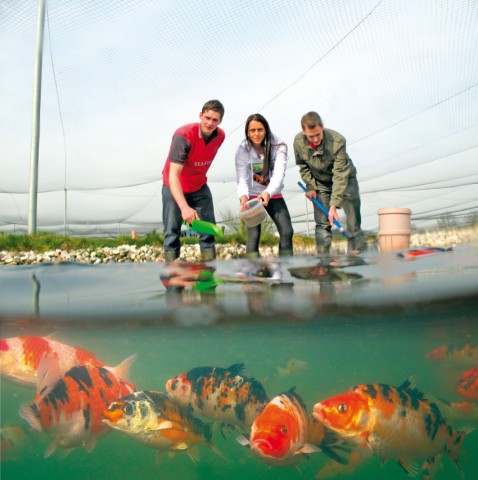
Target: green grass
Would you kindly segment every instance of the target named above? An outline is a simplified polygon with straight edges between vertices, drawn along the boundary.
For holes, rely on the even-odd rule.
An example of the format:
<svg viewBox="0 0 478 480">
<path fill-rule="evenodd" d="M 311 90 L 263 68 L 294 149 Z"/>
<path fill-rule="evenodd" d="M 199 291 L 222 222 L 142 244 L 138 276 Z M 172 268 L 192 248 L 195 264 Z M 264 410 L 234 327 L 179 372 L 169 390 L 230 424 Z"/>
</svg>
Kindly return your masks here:
<svg viewBox="0 0 478 480">
<path fill-rule="evenodd" d="M 114 238 L 96 237 L 78 237 L 48 233 L 39 233 L 32 235 L 6 234 L 0 233 L 0 250 L 15 252 L 25 251 L 44 252 L 58 249 L 63 250 L 96 249 L 104 247 L 114 247 L 127 244 L 139 247 L 144 246 L 163 246 L 164 236 L 153 231 L 143 236 L 138 236 L 134 241 L 129 235 L 121 235 Z M 247 237 L 247 232 L 230 235 L 225 235 L 224 237 L 216 239 L 216 242 L 222 244 L 245 244 Z M 261 245 L 276 245 L 279 239 L 270 233 L 263 233 L 261 240 Z M 198 244 L 198 237 L 181 237 L 181 244 Z"/>
</svg>

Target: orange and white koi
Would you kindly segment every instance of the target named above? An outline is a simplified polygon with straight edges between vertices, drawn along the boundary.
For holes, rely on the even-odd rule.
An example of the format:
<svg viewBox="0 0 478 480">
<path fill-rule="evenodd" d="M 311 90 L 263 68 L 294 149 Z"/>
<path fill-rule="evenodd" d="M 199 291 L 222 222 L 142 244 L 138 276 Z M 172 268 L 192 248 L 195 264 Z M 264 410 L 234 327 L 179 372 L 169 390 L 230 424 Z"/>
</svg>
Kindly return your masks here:
<svg viewBox="0 0 478 480">
<path fill-rule="evenodd" d="M 36 397 L 33 403 L 23 405 L 20 409 L 20 416 L 30 423 L 33 428 L 39 431 L 47 431 L 53 439 L 43 456 L 48 457 L 59 447 L 69 450 L 81 446 L 90 452 L 95 446 L 98 438 L 108 433 L 110 429 L 102 422 L 102 413 L 107 408 L 108 404 L 130 393 L 135 390 L 134 385 L 123 379 L 128 372 L 91 365 L 85 365 L 74 367 L 62 376 L 57 357 L 51 355 L 42 358 L 38 368 L 37 391 Z M 124 365 L 129 366 L 128 361 Z"/>
<path fill-rule="evenodd" d="M 314 453 L 320 451 L 318 447 L 308 442 L 310 423 L 310 417 L 302 400 L 294 391 L 290 390 L 275 397 L 268 403 L 262 412 L 254 421 L 251 427 L 249 440 L 243 434 L 237 438 L 238 442 L 245 446 L 250 446 L 252 453 L 269 465 L 278 466 L 289 466 L 297 464 L 300 460 L 303 454 Z"/>
<path fill-rule="evenodd" d="M 474 401 L 478 403 L 478 366 L 469 370 L 462 374 L 455 389 L 457 393 L 465 399 Z"/>
<path fill-rule="evenodd" d="M 58 359 L 62 374 L 66 373 L 70 369 L 75 366 L 87 364 L 101 366 L 106 366 L 97 360 L 93 354 L 79 347 L 73 347 L 63 343 L 53 340 L 49 337 L 31 336 L 20 336 L 0 340 L 0 374 L 2 378 L 23 386 L 35 388 L 38 368 L 40 361 L 44 355 L 55 355 Z"/>
<path fill-rule="evenodd" d="M 426 359 L 433 363 L 442 365 L 448 367 L 478 367 L 478 345 L 466 343 L 462 345 L 442 345 L 434 349 L 425 355 Z"/>
<path fill-rule="evenodd" d="M 163 392 L 150 390 L 135 392 L 111 403 L 103 413 L 103 422 L 110 427 L 119 431 L 133 438 L 144 445 L 158 450 L 158 460 L 162 452 L 167 451 L 175 452 L 186 451 L 193 461 L 198 461 L 199 455 L 196 449 L 197 444 L 204 443 L 212 447 L 212 424 L 205 424 L 191 415 L 186 408 Z"/>
<path fill-rule="evenodd" d="M 232 365 L 228 368 L 212 367 L 198 367 L 167 380 L 166 388 L 169 395 L 174 398 L 181 404 L 190 408 L 194 415 L 204 417 L 227 425 L 236 426 L 248 431 L 254 420 L 260 413 L 268 402 L 268 398 L 264 388 L 259 381 L 251 377 L 243 376 L 244 363 Z"/>
<path fill-rule="evenodd" d="M 447 453 L 458 464 L 458 454 L 466 432 L 458 432 L 447 423 L 436 404 L 426 399 L 424 394 L 418 390 L 407 380 L 399 387 L 381 384 L 357 385 L 347 392 L 320 402 L 313 406 L 313 416 L 344 438 L 356 444 L 362 455 L 372 455 L 385 459 L 395 459 L 408 474 L 416 474 L 421 470 L 424 478 L 429 478 L 429 469 L 427 465 L 433 465 L 436 454 Z"/>
</svg>

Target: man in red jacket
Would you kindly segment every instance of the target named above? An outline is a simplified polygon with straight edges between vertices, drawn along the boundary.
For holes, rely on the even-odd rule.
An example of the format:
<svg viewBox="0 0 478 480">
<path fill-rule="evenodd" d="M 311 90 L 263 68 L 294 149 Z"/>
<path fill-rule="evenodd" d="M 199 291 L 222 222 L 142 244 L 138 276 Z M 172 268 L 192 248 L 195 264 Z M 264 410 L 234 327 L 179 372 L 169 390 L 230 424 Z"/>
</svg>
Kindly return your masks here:
<svg viewBox="0 0 478 480">
<path fill-rule="evenodd" d="M 199 116 L 199 123 L 188 124 L 178 128 L 174 134 L 167 159 L 162 173 L 163 177 L 162 199 L 163 207 L 164 241 L 165 261 L 170 262 L 180 257 L 180 233 L 183 220 L 190 223 L 195 219 L 199 219 L 215 223 L 214 208 L 211 192 L 207 184 L 207 172 L 225 138 L 225 132 L 218 128 L 223 119 L 224 109 L 222 103 L 217 100 L 211 100 L 205 103 Z M 215 241 L 212 235 L 200 234 L 199 239 L 201 253 L 204 261 L 209 261 L 215 259 Z"/>
</svg>

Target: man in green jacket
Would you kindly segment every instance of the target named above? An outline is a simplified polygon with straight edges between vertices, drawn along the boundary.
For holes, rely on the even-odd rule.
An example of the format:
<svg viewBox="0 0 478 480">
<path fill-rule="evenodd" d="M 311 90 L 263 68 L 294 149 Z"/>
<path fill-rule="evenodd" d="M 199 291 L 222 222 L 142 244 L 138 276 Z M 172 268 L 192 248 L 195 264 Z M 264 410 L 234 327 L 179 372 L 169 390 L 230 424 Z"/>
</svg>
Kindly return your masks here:
<svg viewBox="0 0 478 480">
<path fill-rule="evenodd" d="M 346 151 L 346 139 L 336 131 L 324 128 L 321 117 L 315 112 L 309 112 L 303 116 L 301 120 L 302 132 L 296 135 L 293 143 L 296 163 L 299 167 L 300 175 L 306 187 L 306 196 L 310 201 L 314 196 L 329 212 L 328 218 L 314 203 L 314 217 L 316 224 L 316 236 L 317 252 L 328 254 L 330 250 L 332 239 L 332 227 L 334 219 L 339 220 L 337 209 L 342 208 L 346 216 L 346 228 L 348 235 L 348 253 L 358 253 L 364 249 L 364 237 L 361 228 L 360 198 L 355 166 Z"/>
</svg>

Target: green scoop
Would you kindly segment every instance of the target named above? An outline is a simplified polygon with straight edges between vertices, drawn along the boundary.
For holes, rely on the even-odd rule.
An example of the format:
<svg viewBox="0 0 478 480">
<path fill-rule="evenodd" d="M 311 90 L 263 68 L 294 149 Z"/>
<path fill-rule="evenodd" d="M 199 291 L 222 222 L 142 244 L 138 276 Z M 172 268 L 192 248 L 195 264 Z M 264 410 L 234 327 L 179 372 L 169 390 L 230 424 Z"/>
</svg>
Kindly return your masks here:
<svg viewBox="0 0 478 480">
<path fill-rule="evenodd" d="M 207 234 L 219 237 L 223 237 L 224 235 L 223 230 L 214 223 L 201 220 L 194 219 L 191 224 L 190 228 L 195 231 L 202 234 Z"/>
</svg>

